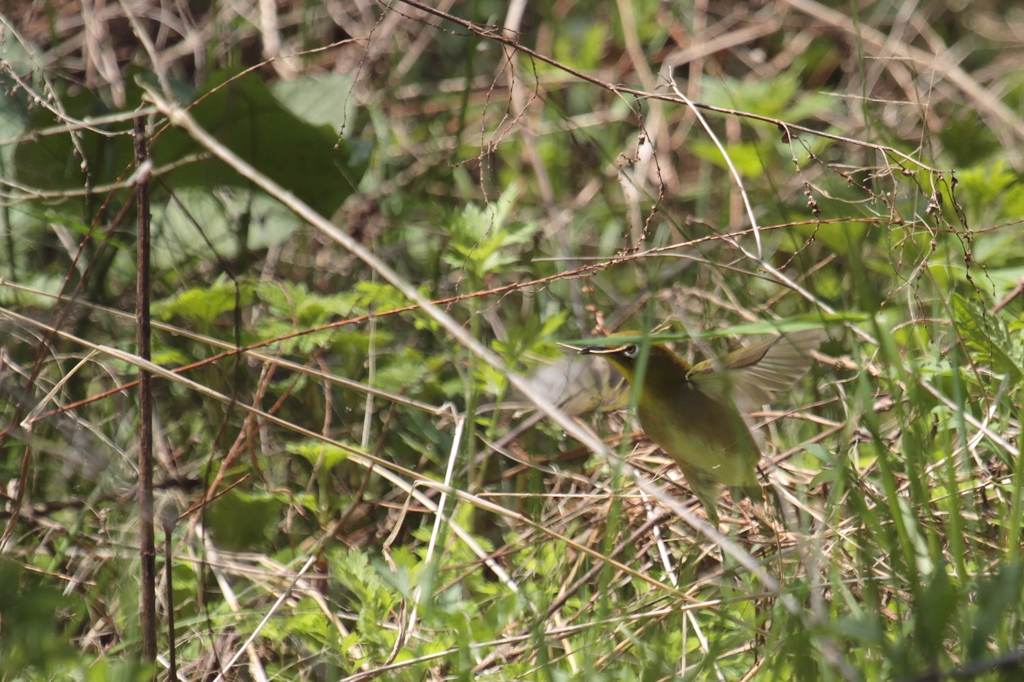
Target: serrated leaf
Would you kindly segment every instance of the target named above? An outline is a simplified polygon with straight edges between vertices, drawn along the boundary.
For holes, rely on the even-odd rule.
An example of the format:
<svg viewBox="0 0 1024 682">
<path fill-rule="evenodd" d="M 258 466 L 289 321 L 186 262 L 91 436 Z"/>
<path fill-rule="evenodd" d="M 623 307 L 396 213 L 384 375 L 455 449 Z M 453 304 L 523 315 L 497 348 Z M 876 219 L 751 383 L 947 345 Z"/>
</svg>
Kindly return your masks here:
<svg viewBox="0 0 1024 682">
<path fill-rule="evenodd" d="M 363 281 L 356 284 L 355 289 L 358 294 L 358 304 L 367 310 L 372 306 L 377 314 L 408 306 L 412 302 L 391 284 L 378 282 Z"/>
<path fill-rule="evenodd" d="M 799 83 L 795 73 L 787 72 L 771 78 L 743 80 L 725 77 L 706 77 L 702 84 L 702 100 L 710 104 L 749 112 L 770 117 L 778 117 L 784 112 L 799 90 Z"/>
<path fill-rule="evenodd" d="M 958 294 L 953 296 L 953 306 L 959 330 L 972 353 L 972 360 L 989 365 L 997 372 L 1011 375 L 1012 379 L 1019 380 L 1024 374 L 1024 349 L 1019 340 L 1012 339 L 1005 322 L 997 315 L 989 313 L 973 302 Z"/>
<path fill-rule="evenodd" d="M 245 306 L 251 298 L 251 288 L 243 283 L 238 286 L 236 298 L 236 283 L 221 280 L 207 287 L 191 288 L 176 295 L 153 304 L 153 315 L 165 321 L 179 316 L 202 328 L 209 326 L 221 315 L 233 310 L 238 305 Z"/>
</svg>

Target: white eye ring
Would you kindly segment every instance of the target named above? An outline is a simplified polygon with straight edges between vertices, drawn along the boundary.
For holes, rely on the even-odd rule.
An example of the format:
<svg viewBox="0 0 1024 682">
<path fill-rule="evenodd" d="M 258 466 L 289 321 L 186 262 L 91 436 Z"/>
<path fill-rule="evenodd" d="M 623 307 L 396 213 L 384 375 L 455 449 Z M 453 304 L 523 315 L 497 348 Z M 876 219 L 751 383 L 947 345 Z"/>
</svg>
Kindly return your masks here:
<svg viewBox="0 0 1024 682">
<path fill-rule="evenodd" d="M 622 352 L 624 356 L 630 359 L 636 359 L 638 352 L 638 346 L 634 344 L 631 344 L 625 347 L 624 347 Z"/>
</svg>

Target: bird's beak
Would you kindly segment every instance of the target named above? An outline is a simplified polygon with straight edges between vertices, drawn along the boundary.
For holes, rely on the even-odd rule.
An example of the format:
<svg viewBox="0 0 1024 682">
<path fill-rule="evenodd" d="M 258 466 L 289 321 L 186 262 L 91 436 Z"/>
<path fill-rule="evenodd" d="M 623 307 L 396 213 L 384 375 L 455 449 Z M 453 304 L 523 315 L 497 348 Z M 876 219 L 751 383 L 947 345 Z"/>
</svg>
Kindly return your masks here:
<svg viewBox="0 0 1024 682">
<path fill-rule="evenodd" d="M 617 348 L 615 348 L 604 346 L 596 346 L 578 347 L 567 344 L 556 342 L 557 345 L 570 350 L 574 351 L 578 354 L 608 354 L 616 352 Z"/>
<path fill-rule="evenodd" d="M 598 345 L 582 347 L 578 347 L 567 344 L 556 342 L 556 344 L 562 347 L 576 352 L 581 355 L 590 354 L 596 355 L 613 354 L 622 350 L 625 346 L 618 346 L 614 347 L 610 346 L 604 346 Z"/>
<path fill-rule="evenodd" d="M 606 346 L 589 346 L 578 349 L 578 354 L 594 354 L 598 355 L 607 354 L 611 354 L 616 352 L 620 349 Z"/>
</svg>

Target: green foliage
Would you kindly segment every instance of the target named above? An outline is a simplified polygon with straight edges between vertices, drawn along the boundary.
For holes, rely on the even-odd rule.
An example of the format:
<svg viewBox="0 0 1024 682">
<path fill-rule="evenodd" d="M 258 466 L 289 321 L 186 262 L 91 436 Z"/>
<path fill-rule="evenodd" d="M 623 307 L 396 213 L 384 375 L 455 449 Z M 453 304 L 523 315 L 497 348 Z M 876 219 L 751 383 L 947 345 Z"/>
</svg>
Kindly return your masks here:
<svg viewBox="0 0 1024 682">
<path fill-rule="evenodd" d="M 998 672 L 991 661 L 1024 648 L 1020 539 L 1024 502 L 1020 448 L 1024 186 L 1016 131 L 1004 119 L 1024 94 L 1020 47 L 983 28 L 1006 8 L 929 6 L 905 27 L 899 8 L 833 4 L 860 36 L 774 3 L 529 3 L 511 38 L 584 74 L 585 78 L 493 40 L 509 17 L 507 3 L 483 0 L 447 10 L 479 27 L 411 15 L 391 4 L 313 3 L 278 14 L 276 32 L 225 2 L 167 3 L 152 39 L 174 97 L 222 144 L 354 238 L 504 361 L 507 371 L 480 360 L 395 286 L 150 108 L 146 132 L 158 176 L 151 183 L 154 362 L 188 372 L 153 382 L 157 485 L 187 508 L 209 493 L 198 536 L 192 510 L 171 536 L 178 662 L 193 678 L 208 675 L 210 644 L 234 646 L 278 605 L 253 645 L 269 679 L 336 679 L 366 673 L 394 680 L 889 680 L 981 671 L 977 679 L 1017 679 L 1021 668 Z M 163 91 L 128 23 L 100 11 L 75 22 L 47 3 L 16 3 L 0 54 L 0 330 L 0 471 L 11 534 L 0 569 L 0 677 L 7 679 L 150 679 L 139 658 L 137 459 L 137 365 L 107 354 L 135 349 L 135 209 L 123 181 L 133 173 L 132 118 L 147 88 Z M 751 561 L 741 562 L 637 488 L 620 463 L 596 457 L 508 389 L 510 370 L 555 387 L 577 358 L 556 341 L 580 343 L 625 328 L 655 331 L 690 362 L 761 335 L 824 327 L 829 333 L 806 378 L 756 413 L 771 491 L 763 510 L 723 492 L 723 531 Z M 629 463 L 686 505 L 692 497 L 673 466 L 622 413 L 576 414 Z M 760 229 L 758 241 L 721 151 L 666 85 L 668 63 L 679 88 L 703 103 L 770 119 L 703 111 L 741 177 Z M 967 44 L 962 79 L 895 54 Z M 435 511 L 453 450 L 453 494 Z M 204 490 L 230 453 L 233 460 L 217 490 Z M 962 87 L 972 79 L 986 86 L 986 99 Z M 616 377 L 595 374 L 591 386 L 614 386 Z"/>
<path fill-rule="evenodd" d="M 754 144 L 731 144 L 726 147 L 726 152 L 733 165 L 742 176 L 750 178 L 760 177 L 764 172 L 764 166 L 762 160 L 763 149 Z M 728 165 L 720 150 L 713 142 L 696 142 L 690 147 L 694 154 L 713 163 L 724 169 L 728 170 Z"/>
<path fill-rule="evenodd" d="M 52 674 L 64 661 L 73 660 L 75 652 L 67 635 L 58 627 L 60 611 L 67 608 L 67 600 L 61 596 L 58 587 L 39 575 L 24 570 L 8 558 L 0 562 L 0 616 L 4 624 L 0 639 L 0 668 L 5 676 L 14 675 L 33 669 L 44 675 Z"/>
<path fill-rule="evenodd" d="M 287 450 L 304 458 L 312 465 L 321 465 L 323 469 L 329 470 L 349 457 L 349 451 L 335 446 L 325 445 L 319 442 L 307 442 L 305 443 L 292 443 L 287 446 Z"/>
<path fill-rule="evenodd" d="M 267 546 L 268 536 L 278 518 L 282 502 L 277 496 L 264 493 L 249 493 L 235 489 L 221 496 L 212 503 L 208 516 L 208 525 L 218 544 L 228 549 L 239 551 L 254 551 Z"/>
<path fill-rule="evenodd" d="M 319 610 L 314 600 L 307 598 L 300 601 L 292 613 L 269 621 L 264 630 L 267 637 L 273 641 L 282 644 L 297 643 L 303 652 L 314 653 L 326 648 L 333 648 L 339 641 L 339 634 L 325 614 Z"/>
<path fill-rule="evenodd" d="M 482 208 L 471 203 L 449 223 L 450 249 L 454 252 L 444 255 L 444 261 L 456 268 L 459 273 L 468 276 L 474 285 L 482 284 L 487 276 L 499 272 L 515 272 L 511 266 L 519 260 L 519 256 L 509 248 L 529 243 L 537 227 L 533 225 L 506 226 L 517 195 L 515 187 L 510 185 L 497 201 Z"/>
<path fill-rule="evenodd" d="M 344 599 L 357 614 L 357 636 L 346 640 L 345 645 L 350 648 L 358 643 L 366 660 L 379 660 L 381 656 L 386 657 L 394 644 L 395 634 L 381 627 L 387 620 L 392 610 L 399 605 L 402 595 L 389 588 L 370 564 L 366 554 L 357 550 L 332 552 L 329 556 L 331 575 L 351 596 Z M 356 666 L 363 661 L 352 661 Z"/>
<path fill-rule="evenodd" d="M 965 207 L 970 226 L 993 220 L 1020 219 L 1024 214 L 1020 210 L 1022 206 L 1021 197 L 1024 186 L 1018 180 L 1016 176 L 1006 165 L 1004 161 L 1001 160 L 966 169 L 957 174 L 956 200 Z"/>
<path fill-rule="evenodd" d="M 951 156 L 955 164 L 960 167 L 973 165 L 987 158 L 999 149 L 1000 143 L 989 127 L 982 125 L 977 112 L 968 109 L 948 118 L 942 129 L 937 132 L 944 148 Z"/>
<path fill-rule="evenodd" d="M 1021 600 L 1022 578 L 1020 564 L 1000 564 L 988 575 L 979 580 L 977 588 L 977 599 L 971 610 L 971 634 L 967 647 L 967 653 L 971 659 L 980 659 L 986 657 L 989 640 L 1005 625 L 1007 613 Z"/>
<path fill-rule="evenodd" d="M 241 306 L 250 304 L 252 296 L 251 287 L 244 286 L 240 287 L 234 282 L 222 279 L 208 287 L 196 288 L 183 291 L 162 301 L 154 302 L 152 309 L 154 317 L 165 320 L 181 317 L 205 333 L 211 330 L 218 319 L 223 315 Z"/>
<path fill-rule="evenodd" d="M 730 78 L 720 79 L 706 78 L 702 84 L 702 100 L 712 105 L 740 110 L 761 116 L 776 117 L 795 122 L 794 117 L 785 115 L 795 99 L 800 94 L 798 77 L 791 72 L 785 72 L 774 78 L 740 81 Z M 769 124 L 756 124 L 769 129 Z"/>
<path fill-rule="evenodd" d="M 599 66 L 606 53 L 609 36 L 608 26 L 602 22 L 593 22 L 575 21 L 566 23 L 566 31 L 561 31 L 554 45 L 554 57 L 560 62 L 573 68 L 582 69 L 592 69 Z M 538 73 L 550 72 L 554 71 L 553 67 L 542 63 L 537 65 Z"/>
<path fill-rule="evenodd" d="M 325 126 L 315 126 L 295 116 L 279 101 L 255 73 L 236 77 L 223 72 L 210 75 L 203 93 L 196 93 L 197 104 L 190 110 L 197 122 L 233 152 L 323 214 L 330 215 L 352 191 L 365 166 L 365 154 L 354 153 L 346 142 L 337 140 L 334 132 Z M 221 161 L 212 159 L 170 172 L 167 180 L 174 186 L 196 186 L 214 188 L 229 185 L 247 186 L 247 182 Z M 168 165 L 200 151 L 201 147 L 183 131 L 171 128 L 153 147 L 154 163 L 158 166 Z M 318 89 L 316 83 L 307 83 L 306 89 L 313 92 Z M 295 97 L 294 91 L 282 93 Z"/>
<path fill-rule="evenodd" d="M 958 294 L 953 297 L 953 306 L 957 324 L 976 361 L 989 366 L 998 373 L 1007 374 L 1017 382 L 1024 377 L 1024 344 L 1019 335 L 1012 336 L 1005 322 L 998 315 L 989 313 L 975 303 Z"/>
<path fill-rule="evenodd" d="M 211 75 L 203 91 L 192 93 L 196 103 L 190 111 L 200 125 L 236 154 L 319 211 L 329 215 L 352 191 L 367 164 L 366 150 L 354 152 L 346 141 L 338 141 L 330 128 L 313 125 L 295 116 L 276 99 L 256 73 L 232 78 L 226 72 Z M 88 180 L 95 185 L 114 182 L 130 167 L 133 156 L 131 139 L 125 135 L 126 125 L 100 126 L 102 134 L 88 130 L 78 133 L 80 147 L 85 151 L 85 164 L 78 159 L 70 135 L 41 135 L 18 144 L 13 165 L 19 182 L 49 189 L 79 188 Z M 200 187 L 211 189 L 230 185 L 247 187 L 249 183 L 219 160 L 209 159 L 190 163 L 168 173 L 167 181 L 173 188 Z M 157 168 L 177 164 L 201 150 L 186 132 L 171 128 L 152 147 L 153 160 Z M 79 119 L 111 113 L 107 106 L 89 90 L 80 90 L 75 94 L 63 94 L 62 102 L 69 115 Z M 42 130 L 54 124 L 50 111 L 38 107 L 28 126 L 30 130 Z M 297 84 L 281 94 L 298 100 L 296 90 L 319 91 L 318 83 L 306 81 L 305 86 Z M 136 102 L 142 97 L 138 87 L 129 89 Z"/>
</svg>

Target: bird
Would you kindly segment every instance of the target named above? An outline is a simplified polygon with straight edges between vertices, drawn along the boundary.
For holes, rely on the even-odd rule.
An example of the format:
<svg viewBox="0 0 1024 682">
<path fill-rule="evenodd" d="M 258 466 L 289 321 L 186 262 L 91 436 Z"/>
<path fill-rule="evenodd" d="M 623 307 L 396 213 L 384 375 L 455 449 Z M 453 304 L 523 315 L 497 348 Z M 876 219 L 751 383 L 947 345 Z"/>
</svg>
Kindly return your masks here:
<svg viewBox="0 0 1024 682">
<path fill-rule="evenodd" d="M 645 348 L 637 341 L 645 336 L 636 332 L 622 332 L 609 336 L 607 345 L 591 345 L 578 349 L 578 353 L 603 357 L 632 384 L 637 381 L 641 358 L 646 354 L 636 409 L 640 424 L 649 439 L 662 448 L 678 466 L 692 491 L 704 507 L 709 522 L 717 528 L 720 524 L 717 508 L 720 485 L 728 486 L 738 495 L 750 497 L 755 502 L 763 500 L 756 472 L 762 451 L 743 415 L 771 402 L 774 394 L 786 390 L 810 368 L 810 353 L 817 348 L 826 336 L 822 329 L 810 329 L 773 336 L 722 356 L 691 365 L 664 344 L 652 343 Z"/>
</svg>

